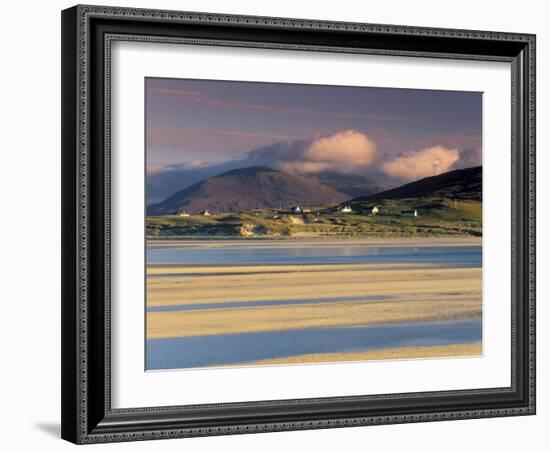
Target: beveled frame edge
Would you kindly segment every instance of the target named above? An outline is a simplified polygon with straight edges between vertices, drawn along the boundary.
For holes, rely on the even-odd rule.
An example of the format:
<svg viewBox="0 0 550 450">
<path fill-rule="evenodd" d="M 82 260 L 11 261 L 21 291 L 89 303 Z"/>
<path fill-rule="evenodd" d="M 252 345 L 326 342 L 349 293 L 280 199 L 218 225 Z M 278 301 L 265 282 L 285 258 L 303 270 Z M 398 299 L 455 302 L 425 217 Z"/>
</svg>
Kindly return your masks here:
<svg viewBox="0 0 550 450">
<path fill-rule="evenodd" d="M 88 6 L 76 6 L 63 13 L 63 112 L 63 208 L 63 304 L 62 311 L 63 343 L 62 354 L 63 391 L 62 437 L 77 443 L 87 443 L 261 432 L 427 421 L 535 414 L 535 92 L 535 35 L 523 34 L 384 25 L 196 13 L 186 12 Z M 92 17 L 120 17 L 176 23 L 240 24 L 250 28 L 303 29 L 329 30 L 339 32 L 380 33 L 390 35 L 421 36 L 517 42 L 524 46 L 523 57 L 509 58 L 516 66 L 513 72 L 521 75 L 516 81 L 518 90 L 523 91 L 525 106 L 516 110 L 520 130 L 517 137 L 517 151 L 522 151 L 525 162 L 517 168 L 521 186 L 517 196 L 524 195 L 518 217 L 520 232 L 524 229 L 528 245 L 526 267 L 521 288 L 527 287 L 527 357 L 524 364 L 528 380 L 528 397 L 526 406 L 511 408 L 496 408 L 359 417 L 302 421 L 298 420 L 240 425 L 176 428 L 167 427 L 153 431 L 136 428 L 126 432 L 111 432 L 108 426 L 95 431 L 88 421 L 90 406 L 88 397 L 89 381 L 89 335 L 90 301 L 88 280 L 91 220 L 88 195 L 90 190 L 89 143 L 89 104 L 88 67 L 90 58 L 88 24 Z M 108 383 L 105 390 L 105 417 L 121 414 L 138 415 L 142 412 L 166 413 L 170 411 L 180 411 L 180 407 L 114 411 L 110 409 Z M 454 54 L 420 52 L 418 56 L 455 58 Z M 109 131 L 108 125 L 105 129 L 105 144 L 108 149 Z M 109 297 L 109 281 L 107 277 L 104 296 Z M 109 339 L 106 335 L 105 344 L 106 354 L 109 355 Z M 109 378 L 109 365 L 107 360 L 105 377 Z M 106 170 L 105 184 L 109 184 L 109 171 Z M 103 241 L 109 247 L 109 232 Z M 109 206 L 109 196 L 105 195 L 106 210 Z M 109 317 L 107 310 L 105 321 L 108 330 Z M 417 398 L 429 393 L 411 394 Z M 109 264 L 107 251 L 105 260 L 106 268 Z M 526 217 L 521 216 L 523 211 L 529 212 Z M 75 292 L 78 302 L 75 310 Z M 392 54 L 383 50 L 381 54 Z M 106 217 L 106 231 L 109 225 Z"/>
</svg>

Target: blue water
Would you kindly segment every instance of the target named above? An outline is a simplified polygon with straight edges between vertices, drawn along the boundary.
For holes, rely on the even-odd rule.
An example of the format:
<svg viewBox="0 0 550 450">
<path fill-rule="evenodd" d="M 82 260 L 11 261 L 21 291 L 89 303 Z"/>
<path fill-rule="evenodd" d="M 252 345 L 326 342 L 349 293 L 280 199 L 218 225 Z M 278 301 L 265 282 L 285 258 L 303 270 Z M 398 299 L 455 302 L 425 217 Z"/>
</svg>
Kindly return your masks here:
<svg viewBox="0 0 550 450">
<path fill-rule="evenodd" d="M 364 302 L 384 300 L 392 297 L 386 296 L 357 296 L 347 297 L 324 298 L 297 300 L 293 299 L 287 300 L 269 300 L 221 302 L 213 303 L 187 304 L 156 306 L 147 307 L 147 312 L 185 311 L 192 310 L 223 309 L 228 308 L 243 308 L 288 305 L 317 304 L 324 303 L 347 302 Z"/>
<path fill-rule="evenodd" d="M 177 263 L 187 265 L 243 265 L 268 264 L 272 265 L 299 264 L 406 263 L 433 263 L 444 264 L 448 267 L 481 267 L 482 259 L 482 250 L 480 246 L 374 246 L 343 242 L 337 246 L 284 246 L 248 247 L 249 246 L 237 247 L 213 248 L 196 247 L 148 248 L 147 253 L 147 263 L 152 264 L 172 264 Z"/>
<path fill-rule="evenodd" d="M 194 368 L 230 364 L 244 364 L 258 360 L 308 354 L 362 351 L 396 347 L 422 345 L 442 345 L 481 341 L 481 321 L 466 322 L 395 324 L 380 326 L 338 327 L 220 335 L 148 340 L 146 369 Z M 148 248 L 147 253 L 147 264 L 168 264 L 192 266 L 226 266 L 261 265 L 399 263 L 404 264 L 429 263 L 438 264 L 444 267 L 482 267 L 482 246 L 375 246 L 343 241 L 338 245 L 304 245 L 300 247 L 298 243 L 264 246 L 220 247 L 196 247 Z M 151 313 L 166 311 L 189 311 L 203 309 L 257 307 L 314 303 L 379 301 L 387 298 L 362 296 L 302 300 L 238 301 L 150 307 L 146 310 Z M 199 274 L 185 274 L 185 276 L 212 276 L 211 272 Z"/>
<path fill-rule="evenodd" d="M 396 324 L 373 326 L 321 328 L 249 333 L 147 340 L 146 368 L 149 370 L 183 368 L 194 368 L 232 364 L 244 364 L 263 359 L 321 353 L 356 352 L 396 347 L 442 345 L 479 342 L 482 336 L 481 320 L 459 322 Z"/>
</svg>

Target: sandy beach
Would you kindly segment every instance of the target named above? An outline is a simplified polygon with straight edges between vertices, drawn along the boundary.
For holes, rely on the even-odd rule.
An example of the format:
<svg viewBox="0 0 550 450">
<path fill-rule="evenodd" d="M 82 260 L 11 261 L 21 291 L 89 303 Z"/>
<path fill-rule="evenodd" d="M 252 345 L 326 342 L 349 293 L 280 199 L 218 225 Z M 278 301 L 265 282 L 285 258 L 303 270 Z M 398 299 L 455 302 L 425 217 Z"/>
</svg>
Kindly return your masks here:
<svg viewBox="0 0 550 450">
<path fill-rule="evenodd" d="M 166 275 L 147 278 L 147 307 L 153 306 L 196 303 L 283 299 L 300 299 L 332 297 L 367 296 L 392 296 L 396 299 L 417 300 L 437 299 L 443 301 L 448 298 L 456 302 L 464 298 L 481 297 L 481 268 L 442 268 L 438 266 L 418 265 L 414 268 L 410 265 L 405 266 L 390 264 L 377 265 L 369 264 L 349 265 L 251 266 L 226 268 L 222 267 L 200 269 L 179 267 L 176 271 L 167 272 L 166 268 L 150 268 L 148 274 Z M 170 276 L 174 273 L 191 275 L 187 277 Z M 208 276 L 192 276 L 201 273 L 208 272 Z"/>
<path fill-rule="evenodd" d="M 362 352 L 327 353 L 303 355 L 294 357 L 278 358 L 274 358 L 256 361 L 249 364 L 253 366 L 266 365 L 301 364 L 311 364 L 329 362 L 342 362 L 405 359 L 433 358 L 454 356 L 457 357 L 478 356 L 482 354 L 482 348 L 481 343 L 474 343 L 472 344 L 462 344 L 439 346 L 409 347 L 394 348 Z"/>
<path fill-rule="evenodd" d="M 208 270 L 210 275 L 199 277 L 176 277 L 169 275 L 162 276 L 166 269 L 149 268 L 149 274 L 162 275 L 147 279 L 147 307 L 173 305 L 202 304 L 206 307 L 211 303 L 263 301 L 288 299 L 299 300 L 311 300 L 311 304 L 204 309 L 186 311 L 148 312 L 147 317 L 147 335 L 149 339 L 175 337 L 326 326 L 359 325 L 414 321 L 459 320 L 481 317 L 481 268 L 450 269 L 424 266 L 412 269 L 390 264 L 377 266 L 365 265 L 294 266 L 288 267 L 271 266 L 198 269 L 179 267 L 176 273 L 193 275 Z M 315 299 L 343 297 L 341 302 L 320 304 Z M 344 298 L 365 296 L 365 302 L 348 302 Z"/>
<path fill-rule="evenodd" d="M 147 267 L 146 312 L 147 341 L 178 345 L 174 339 L 197 339 L 206 346 L 204 350 L 208 355 L 210 345 L 220 345 L 226 338 L 239 339 L 248 335 L 263 339 L 291 339 L 287 334 L 307 332 L 317 337 L 316 330 L 357 329 L 367 327 L 436 324 L 480 323 L 482 314 L 482 269 L 474 264 L 461 263 L 460 258 L 451 264 L 439 262 L 419 262 L 419 247 L 430 247 L 428 254 L 444 255 L 480 244 L 477 238 L 455 239 L 443 238 L 433 240 L 411 239 L 394 239 L 390 242 L 341 241 L 333 239 L 321 242 L 313 240 L 303 242 L 293 241 L 150 241 L 150 248 L 173 252 L 188 258 L 186 263 L 160 261 Z M 262 350 L 252 364 L 291 364 L 298 363 L 481 355 L 481 342 L 456 341 L 452 334 L 445 338 L 448 345 L 437 345 L 437 334 L 434 341 L 422 338 L 422 334 L 415 334 L 423 344 L 405 345 L 417 341 L 400 341 L 399 346 L 363 351 L 323 351 L 307 352 L 307 343 L 302 354 L 277 353 L 277 357 L 262 356 Z M 320 247 L 324 248 L 313 263 L 270 264 L 248 263 L 223 263 L 228 254 L 241 258 L 251 253 L 263 257 L 286 246 L 290 255 L 299 254 L 308 258 Z M 373 246 L 366 254 L 386 257 L 389 253 L 383 249 L 391 245 L 399 248 L 398 255 L 412 253 L 412 257 L 396 262 L 353 262 L 345 253 L 349 248 L 350 256 L 357 255 L 357 246 Z M 345 252 L 341 263 L 330 263 L 324 255 Z M 216 257 L 213 264 L 203 257 L 203 249 Z"/>
</svg>

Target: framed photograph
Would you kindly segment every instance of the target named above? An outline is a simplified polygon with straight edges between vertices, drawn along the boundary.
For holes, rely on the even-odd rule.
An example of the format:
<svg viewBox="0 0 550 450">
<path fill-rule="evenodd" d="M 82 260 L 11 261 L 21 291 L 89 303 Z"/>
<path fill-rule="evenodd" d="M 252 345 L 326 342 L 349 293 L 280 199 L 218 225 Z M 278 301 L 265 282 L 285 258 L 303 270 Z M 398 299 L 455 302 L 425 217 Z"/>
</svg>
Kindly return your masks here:
<svg viewBox="0 0 550 450">
<path fill-rule="evenodd" d="M 63 215 L 62 282 L 62 437 L 77 444 L 535 414 L 535 35 L 88 6 L 76 6 L 62 12 L 62 166 Z"/>
</svg>

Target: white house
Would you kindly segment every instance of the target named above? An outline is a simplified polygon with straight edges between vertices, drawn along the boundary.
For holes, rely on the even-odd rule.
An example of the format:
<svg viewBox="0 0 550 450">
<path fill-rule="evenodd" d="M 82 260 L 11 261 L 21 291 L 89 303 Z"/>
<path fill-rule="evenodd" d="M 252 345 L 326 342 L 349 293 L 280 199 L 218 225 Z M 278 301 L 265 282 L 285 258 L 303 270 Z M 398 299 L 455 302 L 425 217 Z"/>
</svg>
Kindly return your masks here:
<svg viewBox="0 0 550 450">
<path fill-rule="evenodd" d="M 202 211 L 201 210 L 200 215 L 206 216 L 210 216 L 212 214 L 207 210 L 206 209 Z"/>
<path fill-rule="evenodd" d="M 411 210 L 405 210 L 401 211 L 401 216 L 404 217 L 417 217 L 418 215 L 416 208 Z"/>
<path fill-rule="evenodd" d="M 351 213 L 352 211 L 352 210 L 351 206 L 347 205 L 344 206 L 339 208 L 339 211 L 343 213 Z"/>
<path fill-rule="evenodd" d="M 297 205 L 290 208 L 290 213 L 293 214 L 300 214 L 302 213 L 302 209 Z"/>
<path fill-rule="evenodd" d="M 179 216 L 184 217 L 188 217 L 190 214 L 185 211 L 180 211 L 178 214 Z"/>
<path fill-rule="evenodd" d="M 368 207 L 363 210 L 363 213 L 366 214 L 371 215 L 375 215 L 379 214 L 379 208 L 376 206 L 372 207 Z"/>
</svg>

